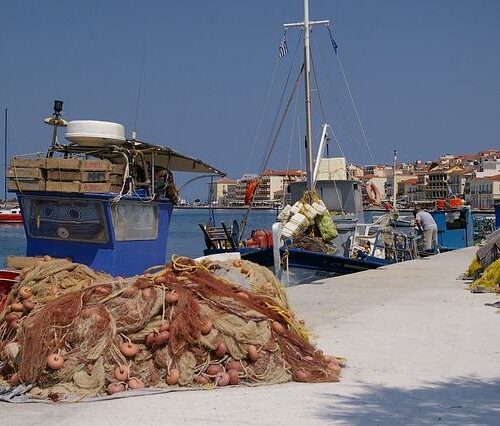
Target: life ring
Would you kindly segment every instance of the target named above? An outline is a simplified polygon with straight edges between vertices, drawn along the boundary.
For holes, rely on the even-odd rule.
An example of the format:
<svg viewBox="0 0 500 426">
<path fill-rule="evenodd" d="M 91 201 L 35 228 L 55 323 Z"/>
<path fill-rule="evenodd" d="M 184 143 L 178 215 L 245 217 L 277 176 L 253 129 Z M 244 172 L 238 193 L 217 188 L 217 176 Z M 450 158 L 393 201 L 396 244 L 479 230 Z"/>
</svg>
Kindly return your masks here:
<svg viewBox="0 0 500 426">
<path fill-rule="evenodd" d="M 381 201 L 381 196 L 380 192 L 378 188 L 373 182 L 369 182 L 366 186 L 366 190 L 367 196 L 371 204 L 379 205 Z"/>
<path fill-rule="evenodd" d="M 257 180 L 252 180 L 247 183 L 244 200 L 244 205 L 249 205 L 253 200 L 255 192 L 257 188 L 258 182 Z"/>
</svg>

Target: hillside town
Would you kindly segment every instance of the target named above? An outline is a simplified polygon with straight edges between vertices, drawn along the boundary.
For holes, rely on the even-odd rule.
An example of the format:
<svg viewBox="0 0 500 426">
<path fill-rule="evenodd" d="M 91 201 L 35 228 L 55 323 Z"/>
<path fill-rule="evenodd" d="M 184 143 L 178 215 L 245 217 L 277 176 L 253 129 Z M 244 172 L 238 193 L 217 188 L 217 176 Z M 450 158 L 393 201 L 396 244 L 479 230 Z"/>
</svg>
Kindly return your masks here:
<svg viewBox="0 0 500 426">
<path fill-rule="evenodd" d="M 419 203 L 425 204 L 452 197 L 461 198 L 475 210 L 492 210 L 495 203 L 500 203 L 500 150 L 490 149 L 474 154 L 453 155 L 448 153 L 434 160 L 409 163 L 395 161 L 393 165 L 370 165 L 360 166 L 346 163 L 344 158 L 323 158 L 318 168 L 317 180 L 343 180 L 347 179 L 358 180 L 364 183 L 363 189 L 369 185 L 379 191 L 381 200 L 394 200 L 394 190 L 397 206 L 402 208 L 409 207 Z M 254 205 L 264 207 L 280 206 L 287 202 L 288 188 L 289 183 L 306 178 L 303 170 L 277 170 L 267 169 L 260 176 L 260 181 L 254 199 Z M 208 192 L 207 203 L 222 207 L 232 207 L 243 206 L 245 193 L 248 183 L 257 178 L 257 174 L 246 174 L 237 179 L 226 177 L 214 181 L 208 184 Z M 364 201 L 366 205 L 371 204 L 364 189 Z"/>
</svg>

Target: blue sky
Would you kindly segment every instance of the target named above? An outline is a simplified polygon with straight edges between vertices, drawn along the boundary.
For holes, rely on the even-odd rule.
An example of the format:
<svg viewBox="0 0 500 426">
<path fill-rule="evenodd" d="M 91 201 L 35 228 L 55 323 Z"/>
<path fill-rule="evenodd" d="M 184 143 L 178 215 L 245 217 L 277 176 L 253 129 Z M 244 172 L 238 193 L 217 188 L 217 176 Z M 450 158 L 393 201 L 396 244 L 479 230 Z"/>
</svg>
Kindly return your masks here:
<svg viewBox="0 0 500 426">
<path fill-rule="evenodd" d="M 51 133 L 41 120 L 51 113 L 53 98 L 65 100 L 65 119 L 100 119 L 124 123 L 129 135 L 133 127 L 142 65 L 143 73 L 137 127 L 139 138 L 171 147 L 203 159 L 235 176 L 258 170 L 299 33 L 295 29 L 287 32 L 290 54 L 279 62 L 265 115 L 263 111 L 277 55 L 277 46 L 283 34 L 282 23 L 302 20 L 302 0 L 122 1 L 0 1 L 0 82 L 0 107 L 9 109 L 10 154 L 34 152 L 47 148 Z M 397 148 L 403 161 L 431 159 L 443 153 L 475 152 L 500 146 L 500 1 L 422 0 L 310 0 L 311 19 L 330 19 L 343 64 L 376 162 L 390 163 L 393 148 Z M 360 164 L 372 162 L 357 124 L 326 30 L 318 27 L 313 33 L 313 50 L 321 97 L 328 121 L 337 130 L 342 150 L 349 161 Z M 303 161 L 300 144 L 303 137 L 303 103 L 301 99 L 293 106 L 269 165 L 274 168 L 299 167 Z M 318 135 L 322 121 L 315 90 L 313 102 L 315 106 L 314 133 Z M 203 193 L 205 186 L 198 183 L 185 192 L 188 199 Z M 339 156 L 339 149 L 332 144 L 330 154 Z"/>
</svg>

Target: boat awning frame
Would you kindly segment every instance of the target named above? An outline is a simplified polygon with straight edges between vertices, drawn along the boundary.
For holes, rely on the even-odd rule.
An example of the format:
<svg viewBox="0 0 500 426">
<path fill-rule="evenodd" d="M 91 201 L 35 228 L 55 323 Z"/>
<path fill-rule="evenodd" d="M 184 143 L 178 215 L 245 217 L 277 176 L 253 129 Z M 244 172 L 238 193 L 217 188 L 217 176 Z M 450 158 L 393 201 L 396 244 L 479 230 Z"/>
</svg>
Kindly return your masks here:
<svg viewBox="0 0 500 426">
<path fill-rule="evenodd" d="M 53 151 L 70 154 L 86 154 L 101 159 L 106 159 L 116 164 L 124 163 L 123 153 L 129 156 L 141 155 L 148 164 L 154 164 L 154 168 L 163 168 L 172 171 L 212 174 L 223 177 L 226 173 L 196 158 L 178 152 L 172 148 L 136 140 L 128 140 L 120 145 L 111 145 L 95 147 L 76 145 L 71 144 L 67 145 L 56 145 L 50 149 Z"/>
</svg>

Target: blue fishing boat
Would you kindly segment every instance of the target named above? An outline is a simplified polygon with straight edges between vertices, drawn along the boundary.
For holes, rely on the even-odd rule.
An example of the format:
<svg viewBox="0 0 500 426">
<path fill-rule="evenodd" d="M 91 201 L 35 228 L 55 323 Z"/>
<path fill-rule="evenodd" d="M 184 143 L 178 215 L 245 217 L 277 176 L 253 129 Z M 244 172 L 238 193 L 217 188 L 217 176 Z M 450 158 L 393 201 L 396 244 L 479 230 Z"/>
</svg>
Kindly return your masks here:
<svg viewBox="0 0 500 426">
<path fill-rule="evenodd" d="M 54 115 L 44 121 L 53 127 L 52 144 L 45 154 L 30 158 L 23 156 L 12 158 L 8 176 L 8 189 L 17 195 L 23 219 L 27 243 L 26 256 L 42 256 L 47 255 L 58 258 L 68 258 L 75 262 L 87 265 L 98 271 L 105 271 L 114 276 L 129 276 L 142 273 L 146 268 L 165 263 L 169 226 L 173 208 L 177 202 L 178 192 L 173 181 L 172 172 L 178 171 L 223 176 L 223 172 L 197 159 L 180 153 L 170 148 L 137 140 L 134 134 L 131 139 L 125 138 L 123 126 L 115 123 L 92 121 L 66 121 L 61 118 L 62 101 L 55 101 Z M 68 144 L 60 144 L 57 138 L 57 130 L 67 126 L 66 137 Z"/>
<path fill-rule="evenodd" d="M 311 78 L 310 35 L 312 26 L 326 26 L 333 49 L 337 55 L 337 46 L 330 30 L 328 20 L 310 21 L 308 1 L 304 0 L 304 22 L 283 25 L 285 33 L 289 28 L 298 28 L 302 31 L 304 46 L 304 60 L 283 112 L 278 122 L 277 130 L 272 132 L 270 150 L 263 158 L 264 170 L 281 128 L 301 78 L 304 80 L 305 110 L 306 182 L 290 182 L 288 189 L 291 204 L 301 201 L 306 191 L 317 194 L 328 211 L 332 213 L 331 218 L 339 235 L 328 241 L 328 245 L 321 250 L 316 250 L 309 247 L 297 247 L 297 233 L 291 237 L 280 235 L 280 226 L 275 226 L 273 236 L 268 238 L 261 237 L 245 241 L 242 237 L 245 229 L 246 217 L 237 226 L 217 228 L 215 224 L 201 225 L 206 243 L 205 255 L 228 251 L 239 252 L 242 258 L 267 266 L 274 266 L 277 272 L 285 262 L 290 270 L 303 270 L 336 275 L 353 273 L 419 257 L 418 236 L 412 226 L 400 231 L 393 226 L 395 217 L 387 216 L 372 224 L 363 224 L 362 182 L 339 178 L 322 180 L 318 179 L 323 150 L 328 144 L 330 125 L 323 123 L 317 158 L 315 164 L 313 157 Z M 473 245 L 473 223 L 469 209 L 449 211 L 438 211 L 433 214 L 438 225 L 438 244 L 445 250 Z M 245 204 L 249 205 L 248 214 L 251 209 L 253 196 L 258 188 L 259 178 L 249 183 L 245 195 Z M 285 36 L 280 45 L 280 57 L 286 46 Z M 303 230 L 307 227 L 302 223 L 295 227 Z M 323 244 L 318 240 L 318 246 Z"/>
</svg>

